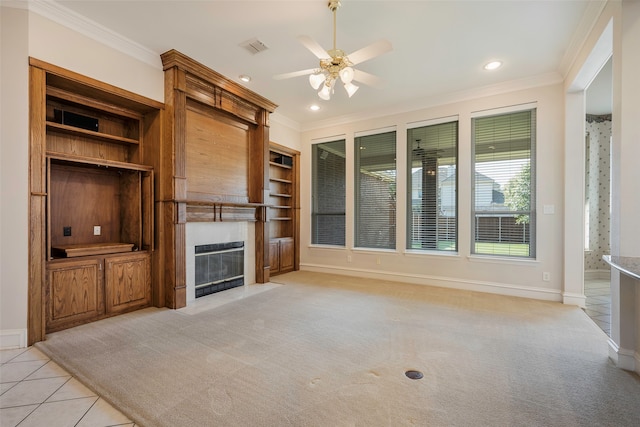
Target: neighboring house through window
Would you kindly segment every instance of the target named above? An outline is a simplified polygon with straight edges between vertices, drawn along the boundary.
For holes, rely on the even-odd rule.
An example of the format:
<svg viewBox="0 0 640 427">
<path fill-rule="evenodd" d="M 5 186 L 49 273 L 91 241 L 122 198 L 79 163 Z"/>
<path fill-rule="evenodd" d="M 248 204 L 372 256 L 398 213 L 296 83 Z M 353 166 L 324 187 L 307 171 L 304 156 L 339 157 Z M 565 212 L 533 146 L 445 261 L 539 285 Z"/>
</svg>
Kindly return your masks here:
<svg viewBox="0 0 640 427">
<path fill-rule="evenodd" d="M 448 121 L 442 123 L 426 124 L 408 129 L 407 135 L 408 159 L 409 164 L 408 171 L 409 177 L 408 182 L 410 198 L 407 209 L 407 249 L 457 251 L 457 173 L 458 143 L 458 121 Z"/>
<path fill-rule="evenodd" d="M 535 200 L 535 161 L 536 109 L 525 110 L 472 118 L 473 158 L 473 211 L 472 234 L 473 238 L 471 252 L 475 254 L 524 257 L 535 258 L 535 227 L 536 223 Z"/>
</svg>

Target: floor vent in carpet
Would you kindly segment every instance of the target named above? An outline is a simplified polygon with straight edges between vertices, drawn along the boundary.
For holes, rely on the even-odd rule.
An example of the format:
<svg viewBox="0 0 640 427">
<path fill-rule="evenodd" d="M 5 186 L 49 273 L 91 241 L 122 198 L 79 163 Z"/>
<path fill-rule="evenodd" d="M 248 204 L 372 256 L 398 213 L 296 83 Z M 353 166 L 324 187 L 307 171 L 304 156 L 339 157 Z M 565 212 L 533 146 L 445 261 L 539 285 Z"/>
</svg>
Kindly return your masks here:
<svg viewBox="0 0 640 427">
<path fill-rule="evenodd" d="M 408 378 L 416 380 L 418 379 L 422 379 L 423 377 L 423 373 L 419 371 L 413 370 L 409 370 L 405 372 L 405 374 Z"/>
</svg>

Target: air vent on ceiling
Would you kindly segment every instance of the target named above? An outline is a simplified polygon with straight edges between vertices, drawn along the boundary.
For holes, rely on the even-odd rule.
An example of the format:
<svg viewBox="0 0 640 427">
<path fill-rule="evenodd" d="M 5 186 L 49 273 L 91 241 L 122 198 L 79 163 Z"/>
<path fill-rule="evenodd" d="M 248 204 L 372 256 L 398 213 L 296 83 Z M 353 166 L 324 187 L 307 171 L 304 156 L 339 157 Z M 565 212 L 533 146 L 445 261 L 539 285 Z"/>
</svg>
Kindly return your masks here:
<svg viewBox="0 0 640 427">
<path fill-rule="evenodd" d="M 244 48 L 252 54 L 256 54 L 261 52 L 267 50 L 268 48 L 264 43 L 256 38 L 252 39 L 244 42 L 239 45 Z"/>
</svg>

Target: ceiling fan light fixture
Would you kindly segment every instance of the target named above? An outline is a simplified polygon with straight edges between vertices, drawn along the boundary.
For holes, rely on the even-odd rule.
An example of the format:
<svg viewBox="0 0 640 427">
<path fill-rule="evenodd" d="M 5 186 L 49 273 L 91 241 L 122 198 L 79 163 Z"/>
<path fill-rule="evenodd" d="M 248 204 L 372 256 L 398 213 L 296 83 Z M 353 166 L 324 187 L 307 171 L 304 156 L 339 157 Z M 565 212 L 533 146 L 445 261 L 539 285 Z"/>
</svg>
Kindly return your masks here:
<svg viewBox="0 0 640 427">
<path fill-rule="evenodd" d="M 352 79 L 353 81 L 354 75 L 355 73 L 353 68 L 348 66 L 340 70 L 339 74 L 342 81 L 345 85 L 351 83 Z"/>
<path fill-rule="evenodd" d="M 309 74 L 309 79 L 310 85 L 314 88 L 312 89 L 318 90 L 320 87 L 325 81 L 325 75 L 321 72 L 317 72 L 310 75 Z"/>
<path fill-rule="evenodd" d="M 359 88 L 359 86 L 357 86 L 350 82 L 344 84 L 344 87 L 348 94 L 349 98 L 352 97 Z"/>
<path fill-rule="evenodd" d="M 319 59 L 319 67 L 272 76 L 277 80 L 281 80 L 304 75 L 309 77 L 309 82 L 312 88 L 317 91 L 320 98 L 328 101 L 334 92 L 334 86 L 339 78 L 350 98 L 360 88 L 353 84 L 353 80 L 368 85 L 376 85 L 378 79 L 374 76 L 360 70 L 354 70 L 354 66 L 378 56 L 392 49 L 391 43 L 385 40 L 380 40 L 356 51 L 348 55 L 342 50 L 337 48 L 336 39 L 336 13 L 341 4 L 340 0 L 327 0 L 329 8 L 333 15 L 333 48 L 326 50 L 314 40 L 307 36 L 298 36 L 298 40 L 312 53 Z"/>
<path fill-rule="evenodd" d="M 325 83 L 322 88 L 318 93 L 318 95 L 321 99 L 326 100 L 330 100 L 331 94 L 331 85 L 328 85 Z"/>
</svg>

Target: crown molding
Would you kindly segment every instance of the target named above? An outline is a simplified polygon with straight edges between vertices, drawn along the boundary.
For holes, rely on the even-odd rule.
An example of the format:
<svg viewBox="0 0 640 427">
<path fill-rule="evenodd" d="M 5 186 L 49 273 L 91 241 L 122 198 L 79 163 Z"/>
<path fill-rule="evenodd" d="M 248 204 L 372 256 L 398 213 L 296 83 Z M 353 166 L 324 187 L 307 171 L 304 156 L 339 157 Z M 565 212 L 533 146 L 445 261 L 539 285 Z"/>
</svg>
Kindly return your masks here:
<svg viewBox="0 0 640 427">
<path fill-rule="evenodd" d="M 559 71 L 562 76 L 566 78 L 572 67 L 579 55 L 585 43 L 608 1 L 597 0 L 590 1 L 585 11 L 577 28 L 572 37 L 559 66 Z"/>
<path fill-rule="evenodd" d="M 301 127 L 300 123 L 285 116 L 277 112 L 270 113 L 270 121 L 280 124 L 287 127 L 299 132 L 301 131 Z"/>
<path fill-rule="evenodd" d="M 55 1 L 39 0 L 30 0 L 10 3 L 23 3 L 17 6 L 26 9 L 61 25 L 84 35 L 96 41 L 106 45 L 136 59 L 148 64 L 158 69 L 162 69 L 160 54 L 149 49 L 144 46 L 133 41 L 61 5 Z M 24 7 L 25 2 L 28 6 Z"/>
</svg>

